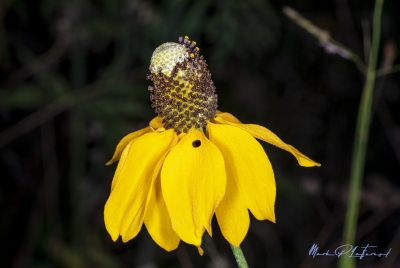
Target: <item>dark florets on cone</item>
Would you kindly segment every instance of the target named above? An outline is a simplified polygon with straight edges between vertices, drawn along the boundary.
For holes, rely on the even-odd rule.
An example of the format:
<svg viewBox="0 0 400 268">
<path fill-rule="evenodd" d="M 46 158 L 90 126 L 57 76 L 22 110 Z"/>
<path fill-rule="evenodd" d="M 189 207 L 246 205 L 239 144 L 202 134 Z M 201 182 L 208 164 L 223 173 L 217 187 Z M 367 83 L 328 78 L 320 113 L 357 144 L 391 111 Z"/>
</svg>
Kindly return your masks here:
<svg viewBox="0 0 400 268">
<path fill-rule="evenodd" d="M 199 56 L 199 49 L 195 46 L 196 42 L 191 42 L 187 37 L 183 38 L 181 37 L 178 43 L 167 43 L 157 48 L 153 54 L 152 60 L 150 68 L 153 74 L 147 75 L 147 79 L 151 80 L 155 85 L 149 86 L 150 96 L 152 107 L 158 115 L 163 118 L 163 122 L 166 129 L 173 129 L 178 133 L 187 132 L 192 128 L 201 129 L 206 127 L 206 121 L 215 117 L 217 106 L 217 96 L 215 93 L 215 87 L 203 56 Z"/>
</svg>

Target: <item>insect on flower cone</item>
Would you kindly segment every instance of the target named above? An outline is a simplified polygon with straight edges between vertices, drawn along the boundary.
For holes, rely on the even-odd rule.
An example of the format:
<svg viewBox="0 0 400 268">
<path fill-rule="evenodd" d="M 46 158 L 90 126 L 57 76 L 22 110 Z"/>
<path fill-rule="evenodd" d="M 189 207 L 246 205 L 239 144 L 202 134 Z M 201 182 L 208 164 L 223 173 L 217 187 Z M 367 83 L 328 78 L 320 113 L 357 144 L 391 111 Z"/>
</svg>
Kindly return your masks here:
<svg viewBox="0 0 400 268">
<path fill-rule="evenodd" d="M 119 161 L 112 183 L 110 195 L 105 206 L 104 217 L 107 230 L 114 241 L 120 236 L 125 243 L 137 235 L 144 223 L 150 235 L 157 244 L 168 251 L 175 250 L 181 240 L 197 247 L 202 255 L 201 242 L 205 230 L 212 236 L 211 221 L 215 213 L 222 234 L 233 246 L 239 246 L 247 234 L 250 222 L 249 211 L 259 220 L 275 221 L 274 209 L 276 193 L 275 179 L 271 164 L 261 145 L 256 139 L 263 140 L 289 152 L 295 157 L 300 165 L 306 167 L 321 166 L 291 146 L 285 143 L 271 131 L 261 126 L 252 124 L 243 124 L 231 114 L 217 111 L 217 97 L 215 87 L 205 61 L 195 43 L 187 37 L 180 37 L 178 43 L 166 43 L 156 48 L 151 58 L 149 79 L 154 83 L 149 88 L 152 105 L 158 116 L 151 120 L 148 127 L 129 134 L 120 141 L 112 158 L 107 164 Z"/>
</svg>

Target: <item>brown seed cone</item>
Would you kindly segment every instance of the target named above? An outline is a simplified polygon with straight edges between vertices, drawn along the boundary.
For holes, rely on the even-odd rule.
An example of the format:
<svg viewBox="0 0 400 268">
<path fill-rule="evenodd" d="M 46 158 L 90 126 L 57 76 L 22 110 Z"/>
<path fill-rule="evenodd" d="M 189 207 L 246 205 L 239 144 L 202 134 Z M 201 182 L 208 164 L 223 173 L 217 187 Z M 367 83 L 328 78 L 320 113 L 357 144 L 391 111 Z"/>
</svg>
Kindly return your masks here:
<svg viewBox="0 0 400 268">
<path fill-rule="evenodd" d="M 195 46 L 196 42 L 191 42 L 187 37 L 179 39 L 180 43 L 166 43 L 158 47 L 154 52 L 151 60 L 150 69 L 152 73 L 146 77 L 153 82 L 155 86 L 149 86 L 150 96 L 152 103 L 152 107 L 159 116 L 163 118 L 163 122 L 166 129 L 173 128 L 177 133 L 188 132 L 191 128 L 202 129 L 206 127 L 206 121 L 215 117 L 217 106 L 217 95 L 215 94 L 215 87 L 213 82 L 205 60 L 199 54 L 199 49 Z"/>
</svg>

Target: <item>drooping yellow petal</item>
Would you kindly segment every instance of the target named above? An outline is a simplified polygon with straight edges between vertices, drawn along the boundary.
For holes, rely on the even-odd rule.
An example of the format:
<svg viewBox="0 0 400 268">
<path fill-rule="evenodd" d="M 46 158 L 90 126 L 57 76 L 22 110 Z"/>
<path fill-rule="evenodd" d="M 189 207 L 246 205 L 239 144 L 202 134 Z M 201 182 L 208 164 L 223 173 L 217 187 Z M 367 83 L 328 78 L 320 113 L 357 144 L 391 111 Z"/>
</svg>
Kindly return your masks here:
<svg viewBox="0 0 400 268">
<path fill-rule="evenodd" d="M 248 210 L 246 207 L 244 199 L 241 195 L 237 183 L 228 172 L 227 177 L 227 181 L 226 192 L 223 198 L 216 211 L 216 217 L 222 233 L 226 240 L 231 244 L 235 246 L 239 246 L 245 237 L 248 231 L 250 222 Z"/>
<path fill-rule="evenodd" d="M 132 144 L 132 140 L 125 148 L 122 153 L 121 156 L 121 157 L 117 166 L 117 168 L 115 172 L 114 177 L 112 181 L 111 188 L 111 192 L 112 192 L 118 180 L 119 176 L 120 173 L 125 165 L 125 160 L 126 162 L 128 154 L 130 151 L 131 146 Z"/>
<path fill-rule="evenodd" d="M 161 133 L 155 132 L 148 133 L 131 141 L 122 153 L 123 157 L 119 163 L 114 177 L 112 190 L 105 206 L 104 217 L 107 230 L 114 241 L 121 235 L 124 242 L 129 240 L 136 236 L 140 229 L 143 223 L 145 209 L 149 201 L 149 194 L 154 181 L 158 174 L 155 174 L 156 167 L 161 165 L 159 161 L 177 142 L 177 136 L 173 130 L 169 130 Z"/>
<path fill-rule="evenodd" d="M 153 240 L 161 247 L 168 251 L 174 250 L 178 247 L 180 240 L 178 236 L 172 228 L 171 219 L 167 210 L 164 199 L 162 195 L 161 182 L 159 175 L 154 184 L 151 197 L 149 202 L 144 221 L 146 227 Z"/>
<path fill-rule="evenodd" d="M 230 189 L 232 196 L 228 196 L 231 200 L 229 201 L 240 202 L 234 198 L 242 198 L 246 206 L 258 220 L 262 220 L 267 219 L 275 223 L 275 217 L 274 208 L 276 193 L 276 188 L 273 170 L 268 158 L 260 144 L 247 132 L 233 126 L 209 123 L 208 128 L 210 141 L 214 143 L 220 150 L 223 155 L 225 161 L 229 191 Z M 244 233 L 244 224 L 246 220 L 243 211 L 241 217 L 239 224 L 243 226 L 236 226 Z M 234 196 L 236 191 L 240 192 L 238 196 Z M 230 185 L 231 182 L 236 185 Z M 239 237 L 235 243 L 237 244 Z"/>
<path fill-rule="evenodd" d="M 180 238 L 187 243 L 200 246 L 203 233 L 205 228 L 211 235 L 211 220 L 216 208 L 224 195 L 226 184 L 226 175 L 223 156 L 218 148 L 207 139 L 203 133 L 197 130 L 192 130 L 187 134 L 182 136 L 181 140 L 169 153 L 164 162 L 161 172 L 161 182 L 163 194 L 169 214 L 171 218 L 173 228 Z"/>
<path fill-rule="evenodd" d="M 235 117 L 231 114 L 224 112 L 217 111 L 216 115 L 221 118 L 229 122 L 238 124 L 242 124 L 241 121 L 240 121 Z"/>
<path fill-rule="evenodd" d="M 163 163 L 166 157 L 166 156 L 173 147 L 177 142 L 177 138 L 175 134 L 174 138 L 175 140 L 173 143 L 160 159 L 158 161 L 154 168 L 153 172 L 152 179 L 151 178 L 152 183 L 148 192 L 149 194 L 147 195 L 146 204 L 147 204 L 144 209 L 143 214 L 145 218 L 147 214 L 148 215 L 147 211 L 150 210 L 149 213 L 152 213 L 150 207 L 149 209 L 149 204 L 151 200 L 152 196 L 154 192 L 154 187 L 155 187 L 154 183 L 157 179 L 159 182 L 157 183 L 160 183 L 159 174 L 160 171 Z M 126 229 L 125 237 L 123 234 L 122 238 L 124 242 L 129 240 L 136 236 L 139 230 L 137 225 L 135 221 L 133 221 L 129 226 L 127 230 Z M 165 245 L 166 247 L 170 247 L 174 244 L 170 245 L 175 241 L 167 241 L 170 243 Z M 156 130 L 159 132 L 160 128 Z M 164 127 L 163 130 L 160 132 L 164 132 Z M 165 205 L 165 201 L 163 201 L 164 203 L 164 207 Z M 170 220 L 169 216 L 168 214 L 169 222 Z M 164 241 L 160 241 L 161 243 Z M 176 234 L 175 235 L 177 238 Z"/>
<path fill-rule="evenodd" d="M 312 160 L 300 152 L 292 146 L 283 142 L 279 137 L 272 132 L 266 128 L 258 125 L 252 124 L 244 124 L 233 122 L 236 120 L 231 120 L 233 116 L 227 113 L 225 113 L 217 116 L 213 121 L 222 124 L 228 124 L 237 127 L 246 131 L 256 138 L 262 140 L 280 148 L 289 152 L 295 157 L 300 165 L 306 167 L 320 166 L 320 164 Z"/>
<path fill-rule="evenodd" d="M 130 142 L 136 138 L 141 136 L 146 133 L 152 131 L 150 127 L 147 127 L 131 133 L 122 138 L 120 142 L 118 144 L 115 151 L 113 156 L 111 160 L 106 163 L 106 165 L 110 165 L 116 161 L 118 161 L 123 151 Z"/>
</svg>

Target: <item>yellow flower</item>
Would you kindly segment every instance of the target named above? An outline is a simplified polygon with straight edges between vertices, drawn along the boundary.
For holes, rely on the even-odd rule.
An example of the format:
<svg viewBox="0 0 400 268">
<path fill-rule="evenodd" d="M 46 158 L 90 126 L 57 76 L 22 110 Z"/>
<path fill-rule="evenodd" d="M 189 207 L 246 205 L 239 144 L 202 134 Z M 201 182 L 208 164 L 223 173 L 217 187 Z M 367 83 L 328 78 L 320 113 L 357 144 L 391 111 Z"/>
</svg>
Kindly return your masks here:
<svg viewBox="0 0 400 268">
<path fill-rule="evenodd" d="M 137 235 L 144 223 L 153 240 L 167 251 L 175 250 L 181 240 L 197 247 L 202 255 L 200 246 L 205 229 L 211 235 L 211 220 L 215 213 L 221 232 L 228 242 L 238 247 L 247 233 L 250 223 L 248 210 L 259 220 L 268 220 L 275 222 L 274 208 L 276 192 L 275 180 L 271 164 L 262 147 L 255 138 L 265 141 L 289 152 L 294 155 L 301 166 L 310 167 L 320 165 L 307 157 L 290 145 L 285 143 L 269 130 L 261 126 L 250 124 L 243 124 L 231 114 L 216 111 L 217 97 L 214 93 L 215 88 L 204 60 L 191 41 L 186 38 L 180 38 L 179 43 L 167 43 L 157 48 L 152 57 L 150 68 L 152 74 L 147 77 L 154 82 L 154 87 L 149 87 L 154 108 L 159 115 L 151 121 L 148 127 L 129 134 L 120 141 L 112 158 L 107 164 L 120 160 L 111 185 L 111 193 L 105 206 L 104 216 L 106 228 L 114 241 L 120 236 L 125 243 Z"/>
</svg>

